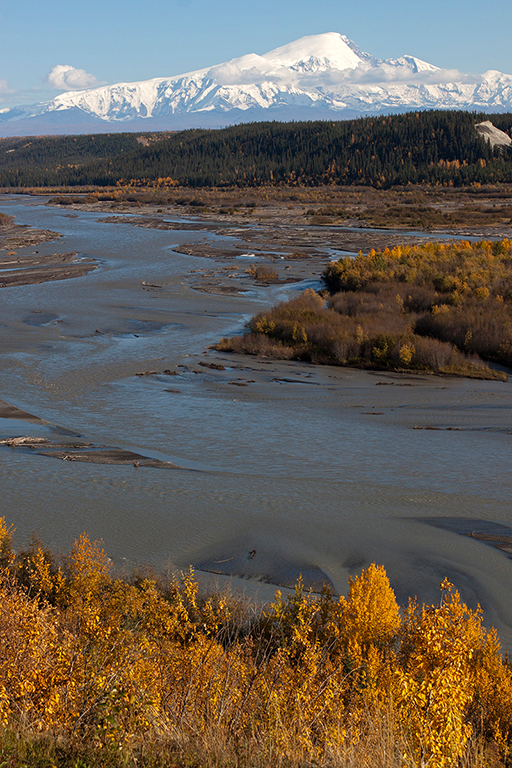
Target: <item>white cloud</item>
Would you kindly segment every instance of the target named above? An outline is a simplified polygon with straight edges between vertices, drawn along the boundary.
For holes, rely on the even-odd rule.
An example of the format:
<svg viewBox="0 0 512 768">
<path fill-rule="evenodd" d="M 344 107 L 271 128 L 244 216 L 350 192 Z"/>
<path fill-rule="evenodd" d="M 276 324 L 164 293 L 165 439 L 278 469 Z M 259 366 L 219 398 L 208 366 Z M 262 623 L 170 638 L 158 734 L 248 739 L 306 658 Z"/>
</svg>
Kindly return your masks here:
<svg viewBox="0 0 512 768">
<path fill-rule="evenodd" d="M 369 85 L 409 85 L 413 86 L 430 85 L 440 85 L 452 83 L 465 84 L 477 84 L 482 82 L 482 76 L 465 74 L 455 70 L 441 69 L 416 71 L 411 67 L 403 64 L 399 65 L 382 61 L 373 66 L 363 62 L 354 69 L 346 70 L 329 70 L 325 72 L 315 73 L 317 77 L 310 77 L 302 79 L 302 85 L 307 83 L 329 89 L 341 85 Z"/>
<path fill-rule="evenodd" d="M 0 112 L 4 113 L 4 112 L 8 111 L 9 107 L 4 107 L 3 105 L 12 101 L 15 95 L 15 91 L 9 87 L 6 79 L 0 78 L 0 108 L 1 106 Z"/>
<path fill-rule="evenodd" d="M 283 77 L 290 79 L 291 75 L 288 69 L 267 66 L 263 67 L 240 68 L 236 62 L 227 62 L 227 63 L 215 66 L 208 71 L 207 76 L 220 85 L 244 85 L 261 83 L 267 75 L 271 79 Z"/>
<path fill-rule="evenodd" d="M 262 58 L 248 56 L 212 67 L 206 75 L 220 86 L 259 84 L 266 79 L 300 87 L 319 87 L 330 90 L 343 85 L 349 86 L 354 85 L 368 86 L 377 85 L 441 85 L 451 83 L 470 83 L 477 84 L 482 82 L 482 76 L 465 74 L 454 69 L 450 70 L 433 67 L 411 57 L 404 57 L 400 60 L 361 62 L 357 67 L 343 70 L 331 69 L 305 73 L 301 71 L 279 66 L 274 62 L 270 63 Z"/>
<path fill-rule="evenodd" d="M 62 65 L 60 64 L 55 66 L 47 76 L 47 82 L 51 87 L 63 90 L 80 90 L 93 87 L 100 84 L 94 75 L 88 73 L 84 70 L 75 68 L 69 65 Z"/>
</svg>

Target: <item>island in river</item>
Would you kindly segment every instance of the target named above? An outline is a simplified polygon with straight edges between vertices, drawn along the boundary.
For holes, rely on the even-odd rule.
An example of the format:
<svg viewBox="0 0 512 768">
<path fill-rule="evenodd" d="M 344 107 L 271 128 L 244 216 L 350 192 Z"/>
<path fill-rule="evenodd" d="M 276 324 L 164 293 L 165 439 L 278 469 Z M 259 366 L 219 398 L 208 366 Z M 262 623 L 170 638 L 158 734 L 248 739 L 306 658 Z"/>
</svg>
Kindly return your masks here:
<svg viewBox="0 0 512 768">
<path fill-rule="evenodd" d="M 483 359 L 512 368 L 512 240 L 498 241 L 435 243 L 389 248 L 331 262 L 322 275 L 331 292 L 323 291 L 320 296 L 311 289 L 252 318 L 244 335 L 222 340 L 215 348 L 220 351 L 232 351 L 328 364 L 400 371 L 427 371 L 480 378 L 507 379 L 504 372 L 491 369 Z"/>
</svg>

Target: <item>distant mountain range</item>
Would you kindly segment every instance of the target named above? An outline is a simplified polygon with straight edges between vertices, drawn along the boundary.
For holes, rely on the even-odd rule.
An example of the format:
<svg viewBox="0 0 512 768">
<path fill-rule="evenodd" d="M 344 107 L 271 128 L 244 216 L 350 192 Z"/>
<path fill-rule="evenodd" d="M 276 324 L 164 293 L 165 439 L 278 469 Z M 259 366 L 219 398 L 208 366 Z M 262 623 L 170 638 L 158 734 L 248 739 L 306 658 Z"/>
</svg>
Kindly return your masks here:
<svg viewBox="0 0 512 768">
<path fill-rule="evenodd" d="M 402 112 L 429 109 L 461 109 L 482 112 L 512 112 L 512 76 L 493 70 L 475 76 L 436 67 L 410 55 L 394 59 L 381 60 L 361 51 L 356 44 L 341 34 L 333 32 L 305 37 L 262 55 L 249 54 L 215 66 L 176 76 L 131 83 L 123 83 L 64 93 L 48 102 L 0 110 L 0 136 L 170 130 L 179 130 L 192 127 L 218 127 L 262 120 L 299 120 L 348 119 L 364 115 Z"/>
</svg>

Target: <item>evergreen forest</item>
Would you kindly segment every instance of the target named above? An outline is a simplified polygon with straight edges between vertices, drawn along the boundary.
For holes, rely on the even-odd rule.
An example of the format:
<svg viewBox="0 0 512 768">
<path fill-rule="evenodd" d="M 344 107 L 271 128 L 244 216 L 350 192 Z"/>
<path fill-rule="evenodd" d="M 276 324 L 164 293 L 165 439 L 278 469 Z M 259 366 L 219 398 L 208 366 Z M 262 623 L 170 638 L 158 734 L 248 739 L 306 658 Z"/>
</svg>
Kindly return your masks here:
<svg viewBox="0 0 512 768">
<path fill-rule="evenodd" d="M 411 184 L 436 184 L 457 186 L 484 183 L 512 182 L 512 151 L 508 148 L 493 148 L 475 129 L 475 124 L 487 120 L 509 135 L 512 129 L 512 114 L 495 114 L 455 111 L 424 111 L 343 121 L 291 122 L 266 122 L 238 125 L 216 130 L 197 129 L 162 133 L 32 137 L 0 139 L 0 187 L 9 188 L 71 186 L 124 186 L 247 187 L 265 185 L 368 185 L 380 188 Z"/>
</svg>

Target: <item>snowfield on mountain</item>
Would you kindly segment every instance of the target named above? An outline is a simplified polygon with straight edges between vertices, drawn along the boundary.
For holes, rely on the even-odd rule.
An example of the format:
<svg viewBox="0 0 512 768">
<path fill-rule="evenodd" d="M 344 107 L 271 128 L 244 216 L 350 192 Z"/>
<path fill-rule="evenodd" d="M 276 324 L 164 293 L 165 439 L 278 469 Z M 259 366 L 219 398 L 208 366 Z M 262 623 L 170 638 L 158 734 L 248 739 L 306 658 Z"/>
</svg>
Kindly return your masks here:
<svg viewBox="0 0 512 768">
<path fill-rule="evenodd" d="M 180 129 L 188 127 L 211 127 L 264 119 L 345 119 L 367 114 L 378 114 L 419 109 L 458 109 L 501 112 L 512 110 L 512 76 L 493 70 L 477 75 L 442 69 L 409 55 L 381 60 L 361 51 L 356 44 L 341 34 L 333 32 L 305 37 L 261 55 L 252 53 L 211 67 L 175 76 L 130 83 L 122 83 L 63 93 L 48 102 L 0 110 L 0 135 L 22 135 L 47 126 L 49 133 L 74 133 L 85 127 L 84 132 L 122 130 Z"/>
</svg>

